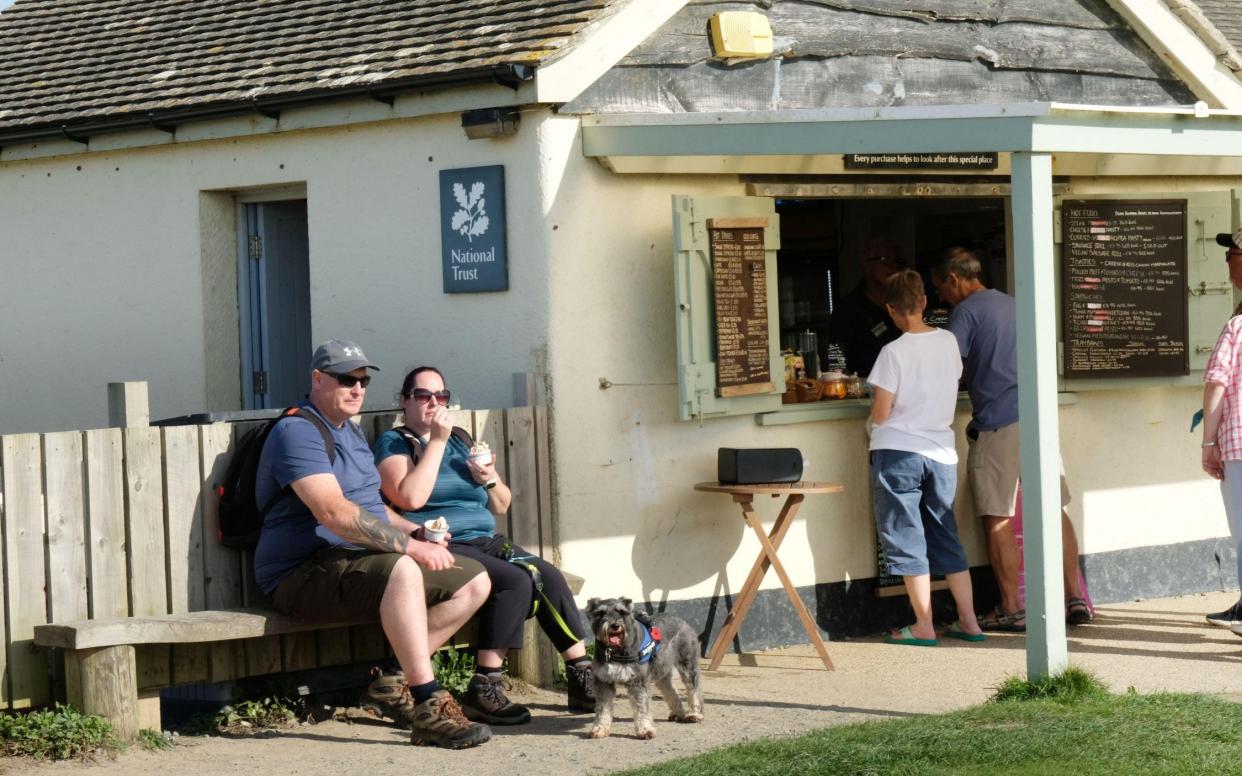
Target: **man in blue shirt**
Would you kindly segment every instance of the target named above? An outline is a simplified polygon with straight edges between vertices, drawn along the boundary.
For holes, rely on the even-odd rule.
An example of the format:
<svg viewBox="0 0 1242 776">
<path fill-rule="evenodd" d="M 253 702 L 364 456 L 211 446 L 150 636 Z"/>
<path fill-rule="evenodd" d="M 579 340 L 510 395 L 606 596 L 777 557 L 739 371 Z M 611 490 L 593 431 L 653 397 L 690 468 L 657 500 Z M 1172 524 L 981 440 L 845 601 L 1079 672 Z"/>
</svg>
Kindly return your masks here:
<svg viewBox="0 0 1242 776">
<path fill-rule="evenodd" d="M 466 720 L 455 700 L 435 682 L 430 655 L 460 628 L 487 598 L 491 583 L 481 564 L 449 553 L 445 542 L 425 542 L 422 529 L 387 508 L 380 499 L 379 476 L 362 430 L 349 419 L 360 413 L 373 366 L 356 343 L 335 339 L 318 347 L 313 355 L 308 400 L 299 405 L 299 413 L 281 420 L 267 436 L 256 473 L 256 504 L 270 504 L 255 554 L 256 580 L 277 609 L 305 620 L 330 623 L 378 616 L 407 680 L 383 703 L 386 713 L 412 727 L 411 741 L 456 749 L 481 744 L 492 736 L 489 728 Z M 330 457 L 324 437 L 311 416 L 325 422 L 335 453 Z"/>
<path fill-rule="evenodd" d="M 941 299 L 953 307 L 947 328 L 956 336 L 964 363 L 964 373 L 974 413 L 966 431 L 969 443 L 967 469 L 976 511 L 984 520 L 989 558 L 1000 592 L 1000 603 L 994 612 L 979 619 L 985 630 L 1025 631 L 1026 623 L 1024 607 L 1019 588 L 1021 558 L 1011 520 L 1016 512 L 1020 467 L 1016 311 L 1014 298 L 985 286 L 981 280 L 982 267 L 977 257 L 968 248 L 949 248 L 931 272 L 932 283 Z M 1093 616 L 1080 587 L 1077 540 L 1065 506 L 1071 500 L 1063 473 L 1061 477 L 1062 503 L 1063 561 L 1067 624 L 1089 623 Z"/>
</svg>

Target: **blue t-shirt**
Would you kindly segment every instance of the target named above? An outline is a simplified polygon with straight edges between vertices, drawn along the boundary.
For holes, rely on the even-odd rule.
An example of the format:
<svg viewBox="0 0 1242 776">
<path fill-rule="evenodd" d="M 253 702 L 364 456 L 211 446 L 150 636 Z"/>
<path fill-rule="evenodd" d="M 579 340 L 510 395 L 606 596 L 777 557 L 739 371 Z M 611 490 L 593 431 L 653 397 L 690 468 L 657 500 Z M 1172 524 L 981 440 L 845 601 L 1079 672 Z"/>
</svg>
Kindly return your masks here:
<svg viewBox="0 0 1242 776">
<path fill-rule="evenodd" d="M 488 491 L 474 481 L 468 463 L 470 447 L 454 435 L 448 439 L 434 488 L 427 502 L 421 509 L 403 513 L 406 518 L 418 524 L 443 515 L 447 520 L 452 541 L 463 541 L 494 536 L 495 531 L 495 516 L 487 509 Z M 374 446 L 374 461 L 377 465 L 386 458 L 395 455 L 410 455 L 410 446 L 397 430 L 389 430 L 380 435 Z"/>
<path fill-rule="evenodd" d="M 256 474 L 256 502 L 261 506 L 270 502 L 289 484 L 310 475 L 330 473 L 335 475 L 347 499 L 387 522 L 387 514 L 380 495 L 380 479 L 363 433 L 355 423 L 347 422 L 339 429 L 328 423 L 335 446 L 335 462 L 330 464 L 323 437 L 311 421 L 294 417 L 280 421 L 270 432 L 261 454 Z M 290 489 L 267 514 L 255 553 L 256 582 L 265 593 L 271 593 L 290 572 L 317 551 L 330 546 L 355 547 L 334 534 L 318 522 L 304 503 Z M 302 412 L 317 412 L 309 403 L 301 403 Z"/>
<path fill-rule="evenodd" d="M 956 337 L 964 363 L 964 371 L 973 408 L 972 426 L 981 431 L 991 431 L 1018 421 L 1018 387 L 1016 309 L 1014 298 L 992 288 L 971 294 L 953 308 L 947 327 Z"/>
</svg>

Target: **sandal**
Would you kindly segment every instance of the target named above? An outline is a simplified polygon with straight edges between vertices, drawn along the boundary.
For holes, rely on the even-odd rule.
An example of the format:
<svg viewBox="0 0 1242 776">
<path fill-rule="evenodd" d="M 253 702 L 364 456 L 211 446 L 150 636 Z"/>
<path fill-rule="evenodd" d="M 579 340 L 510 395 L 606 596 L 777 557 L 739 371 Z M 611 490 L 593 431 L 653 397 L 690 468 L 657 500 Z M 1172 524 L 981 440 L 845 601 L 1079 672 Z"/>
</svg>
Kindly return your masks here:
<svg viewBox="0 0 1242 776">
<path fill-rule="evenodd" d="M 978 617 L 978 622 L 982 630 L 987 631 L 1012 632 L 1026 632 L 1026 626 L 1025 610 L 1021 609 L 1011 613 L 1005 613 L 998 605 L 993 611 L 985 615 Z"/>
<path fill-rule="evenodd" d="M 1066 604 L 1066 623 L 1069 625 L 1078 625 L 1090 623 L 1093 619 L 1093 615 L 1088 604 L 1083 598 L 1073 597 L 1068 600 Z"/>
<path fill-rule="evenodd" d="M 924 639 L 914 636 L 909 626 L 904 626 L 903 628 L 886 638 L 884 643 L 924 647 L 933 647 L 938 645 L 937 639 Z"/>
<path fill-rule="evenodd" d="M 982 642 L 986 640 L 986 636 L 982 633 L 974 634 L 970 634 L 961 629 L 960 625 L 955 622 L 949 626 L 945 633 L 948 637 L 970 642 Z"/>
</svg>

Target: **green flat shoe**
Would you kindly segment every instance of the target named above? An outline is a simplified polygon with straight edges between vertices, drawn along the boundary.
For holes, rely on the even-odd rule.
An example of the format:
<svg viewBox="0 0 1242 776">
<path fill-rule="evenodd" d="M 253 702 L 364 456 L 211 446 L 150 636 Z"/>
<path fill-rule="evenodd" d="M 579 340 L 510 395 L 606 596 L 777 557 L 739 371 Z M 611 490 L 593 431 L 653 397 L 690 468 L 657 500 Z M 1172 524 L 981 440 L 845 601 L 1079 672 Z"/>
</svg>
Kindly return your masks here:
<svg viewBox="0 0 1242 776">
<path fill-rule="evenodd" d="M 912 633 L 909 626 L 905 626 L 899 630 L 897 636 L 890 636 L 885 639 L 885 643 L 903 645 L 925 647 L 933 647 L 938 645 L 938 639 L 923 639 L 915 637 Z"/>
<path fill-rule="evenodd" d="M 958 623 L 953 623 L 947 629 L 945 635 L 949 637 L 969 642 L 982 642 L 986 640 L 986 636 L 982 633 L 976 634 L 968 634 L 961 629 Z"/>
</svg>

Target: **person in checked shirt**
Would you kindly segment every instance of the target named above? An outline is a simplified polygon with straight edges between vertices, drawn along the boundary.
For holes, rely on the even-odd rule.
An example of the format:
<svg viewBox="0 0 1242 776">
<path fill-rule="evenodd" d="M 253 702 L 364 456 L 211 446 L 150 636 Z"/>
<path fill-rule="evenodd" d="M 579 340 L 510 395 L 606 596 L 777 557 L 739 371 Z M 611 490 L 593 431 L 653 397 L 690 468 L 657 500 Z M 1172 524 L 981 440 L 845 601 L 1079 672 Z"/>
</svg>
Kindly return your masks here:
<svg viewBox="0 0 1242 776">
<path fill-rule="evenodd" d="M 1210 357 L 1204 375 L 1202 465 L 1205 472 L 1221 482 L 1221 490 L 1231 536 L 1238 550 L 1239 579 L 1242 579 L 1242 317 L 1242 305 L 1224 326 Z M 1242 290 L 1242 229 L 1233 233 L 1217 235 L 1217 243 L 1228 250 L 1225 257 L 1231 283 Z M 1224 611 L 1207 615 L 1207 622 L 1230 629 L 1242 636 L 1242 600 Z"/>
</svg>

